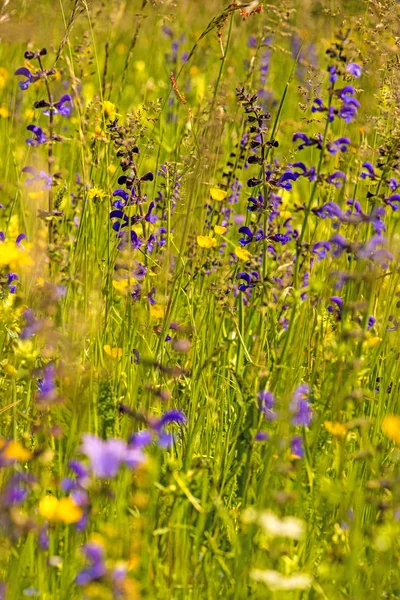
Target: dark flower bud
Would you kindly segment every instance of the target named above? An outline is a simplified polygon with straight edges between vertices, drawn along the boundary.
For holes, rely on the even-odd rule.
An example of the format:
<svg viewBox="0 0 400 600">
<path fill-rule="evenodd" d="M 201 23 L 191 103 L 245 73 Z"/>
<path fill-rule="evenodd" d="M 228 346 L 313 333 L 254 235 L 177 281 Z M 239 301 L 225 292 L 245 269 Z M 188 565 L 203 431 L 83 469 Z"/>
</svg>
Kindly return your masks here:
<svg viewBox="0 0 400 600">
<path fill-rule="evenodd" d="M 25 59 L 30 60 L 31 60 L 35 57 L 35 53 L 31 51 L 26 51 L 24 54 Z"/>
<path fill-rule="evenodd" d="M 49 107 L 51 106 L 49 102 L 43 99 L 34 103 L 34 107 L 36 108 L 40 108 Z"/>
<path fill-rule="evenodd" d="M 141 181 L 153 181 L 154 177 L 153 173 L 152 172 L 148 172 L 148 173 L 141 177 Z"/>
<path fill-rule="evenodd" d="M 39 53 L 41 55 L 39 56 L 43 56 L 47 55 L 47 50 L 46 48 L 42 48 Z"/>
<path fill-rule="evenodd" d="M 256 178 L 250 178 L 247 182 L 248 187 L 254 187 L 262 183 L 262 179 Z"/>
</svg>

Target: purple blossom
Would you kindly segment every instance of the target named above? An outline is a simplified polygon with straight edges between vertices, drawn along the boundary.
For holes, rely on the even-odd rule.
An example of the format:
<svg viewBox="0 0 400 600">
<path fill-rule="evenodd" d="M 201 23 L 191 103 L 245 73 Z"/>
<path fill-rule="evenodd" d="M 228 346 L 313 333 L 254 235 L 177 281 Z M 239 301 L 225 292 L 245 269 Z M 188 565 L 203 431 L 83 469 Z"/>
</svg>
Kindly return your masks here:
<svg viewBox="0 0 400 600">
<path fill-rule="evenodd" d="M 27 144 L 34 147 L 44 143 L 46 142 L 48 138 L 47 137 L 39 126 L 31 124 L 32 125 L 28 125 L 26 129 L 34 134 L 34 137 L 26 140 Z"/>
<path fill-rule="evenodd" d="M 267 419 L 272 421 L 276 419 L 276 414 L 273 410 L 276 402 L 274 395 L 270 392 L 265 390 L 261 390 L 258 395 L 258 399 L 259 407 L 260 411 L 264 414 Z"/>
<path fill-rule="evenodd" d="M 306 384 L 300 384 L 294 392 L 290 405 L 290 411 L 295 414 L 292 419 L 292 425 L 302 425 L 307 426 L 311 423 L 312 413 L 311 408 L 309 403 L 310 387 Z"/>
<path fill-rule="evenodd" d="M 347 65 L 346 69 L 349 74 L 357 78 L 358 78 L 361 76 L 362 70 L 361 66 L 356 63 L 355 63 L 352 62 Z"/>
<path fill-rule="evenodd" d="M 124 463 L 132 467 L 136 466 L 142 462 L 144 458 L 142 453 L 139 449 L 129 448 L 127 443 L 123 440 L 119 439 L 113 439 L 103 440 L 92 434 L 84 434 L 81 450 L 89 459 L 91 469 L 95 476 L 102 478 L 112 478 L 118 473 L 120 466 Z"/>
</svg>

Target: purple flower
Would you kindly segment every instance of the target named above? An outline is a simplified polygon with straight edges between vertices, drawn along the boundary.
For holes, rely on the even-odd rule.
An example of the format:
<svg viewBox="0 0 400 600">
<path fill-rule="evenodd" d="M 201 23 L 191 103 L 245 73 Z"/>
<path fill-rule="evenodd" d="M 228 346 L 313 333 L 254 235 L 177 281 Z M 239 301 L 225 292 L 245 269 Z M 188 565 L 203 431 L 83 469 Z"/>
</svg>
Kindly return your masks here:
<svg viewBox="0 0 400 600">
<path fill-rule="evenodd" d="M 362 70 L 361 66 L 356 63 L 349 63 L 346 68 L 347 72 L 351 75 L 357 78 L 358 78 L 361 76 Z"/>
<path fill-rule="evenodd" d="M 72 97 L 68 94 L 64 94 L 59 101 L 55 103 L 47 110 L 45 110 L 43 114 L 50 115 L 50 110 L 54 114 L 59 114 L 63 116 L 69 116 L 71 112 L 71 108 L 70 103 L 72 106 Z"/>
<path fill-rule="evenodd" d="M 275 405 L 276 401 L 274 395 L 270 392 L 265 390 L 261 390 L 258 395 L 259 407 L 260 410 L 265 416 L 268 420 L 276 420 L 276 414 L 273 409 Z"/>
<path fill-rule="evenodd" d="M 27 126 L 27 130 L 31 131 L 34 135 L 34 137 L 26 140 L 27 144 L 34 147 L 44 143 L 46 142 L 48 138 L 47 137 L 39 126 L 37 126 L 32 124 Z"/>
<path fill-rule="evenodd" d="M 347 137 L 341 137 L 339 138 L 333 142 L 327 144 L 327 148 L 329 153 L 333 155 L 340 151 L 341 152 L 346 152 L 348 148 L 348 146 L 351 142 L 349 138 Z"/>
<path fill-rule="evenodd" d="M 303 441 L 301 437 L 299 436 L 294 436 L 291 441 L 291 453 L 295 456 L 299 458 L 303 458 L 304 454 Z"/>
<path fill-rule="evenodd" d="M 91 564 L 90 566 L 83 569 L 76 577 L 75 581 L 78 585 L 82 586 L 86 585 L 92 581 L 100 578 L 106 574 L 104 548 L 99 544 L 95 542 L 89 542 L 82 547 L 82 551 L 86 558 Z"/>
<path fill-rule="evenodd" d="M 290 411 L 295 414 L 292 419 L 292 425 L 302 425 L 307 426 L 311 423 L 312 413 L 311 408 L 309 404 L 309 399 L 310 389 L 307 384 L 300 384 L 294 392 L 290 405 Z"/>
<path fill-rule="evenodd" d="M 143 458 L 141 451 L 137 449 L 129 448 L 126 442 L 120 439 L 113 439 L 103 440 L 92 434 L 84 434 L 81 450 L 89 459 L 90 463 L 90 467 L 95 476 L 102 478 L 111 478 L 116 475 L 122 463 L 126 463 L 130 466 L 136 466 L 142 462 Z"/>
<path fill-rule="evenodd" d="M 27 78 L 25 80 L 21 81 L 18 82 L 18 85 L 22 91 L 28 89 L 29 85 L 32 83 L 36 82 L 40 77 L 40 73 L 34 74 L 32 74 L 30 70 L 24 67 L 17 69 L 14 74 L 15 75 L 20 75 Z"/>
<path fill-rule="evenodd" d="M 249 227 L 243 226 L 237 231 L 247 237 L 244 237 L 240 238 L 239 243 L 241 246 L 245 246 L 251 243 L 253 239 L 253 234 L 250 228 Z"/>
<path fill-rule="evenodd" d="M 55 368 L 53 363 L 49 363 L 43 370 L 43 376 L 38 382 L 38 390 L 37 399 L 38 403 L 43 403 L 47 404 L 53 402 L 57 397 L 57 393 L 54 379 L 55 375 Z"/>
</svg>

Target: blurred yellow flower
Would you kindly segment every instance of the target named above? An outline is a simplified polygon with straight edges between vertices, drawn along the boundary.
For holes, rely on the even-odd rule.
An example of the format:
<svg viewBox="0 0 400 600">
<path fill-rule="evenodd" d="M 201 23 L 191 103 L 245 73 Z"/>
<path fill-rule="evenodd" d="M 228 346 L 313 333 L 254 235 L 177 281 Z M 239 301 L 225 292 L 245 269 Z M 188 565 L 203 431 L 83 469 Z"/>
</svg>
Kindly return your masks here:
<svg viewBox="0 0 400 600">
<path fill-rule="evenodd" d="M 106 118 L 110 120 L 114 120 L 115 119 L 117 114 L 115 105 L 112 102 L 108 101 L 103 101 L 103 111 L 105 115 Z"/>
<path fill-rule="evenodd" d="M 9 117 L 10 114 L 8 109 L 4 106 L 0 106 L 0 117 L 5 119 Z"/>
<path fill-rule="evenodd" d="M 327 431 L 334 436 L 339 437 L 345 437 L 348 431 L 346 425 L 342 423 L 338 422 L 324 421 L 324 425 Z"/>
<path fill-rule="evenodd" d="M 250 260 L 250 259 L 252 256 L 248 251 L 243 248 L 239 246 L 235 248 L 235 253 L 238 259 L 246 261 Z"/>
<path fill-rule="evenodd" d="M 150 306 L 150 315 L 155 318 L 160 319 L 164 318 L 165 314 L 165 311 L 166 307 L 162 305 L 155 304 Z"/>
<path fill-rule="evenodd" d="M 136 280 L 132 277 L 128 278 L 119 280 L 113 280 L 112 285 L 113 283 L 113 286 L 116 290 L 117 291 L 123 294 L 127 292 L 127 288 L 135 284 Z"/>
<path fill-rule="evenodd" d="M 221 201 L 225 199 L 227 195 L 227 192 L 218 188 L 211 188 L 210 191 L 210 195 L 212 199 L 213 200 L 217 201 Z"/>
<path fill-rule="evenodd" d="M 27 251 L 17 246 L 15 242 L 7 241 L 0 244 L 0 267 L 4 267 L 6 266 L 14 269 L 21 266 L 29 266 L 33 263 Z"/>
<path fill-rule="evenodd" d="M 2 89 L 5 87 L 8 76 L 8 72 L 5 68 L 1 67 L 0 68 L 0 89 Z"/>
<path fill-rule="evenodd" d="M 38 508 L 39 514 L 47 520 L 69 524 L 75 523 L 80 520 L 83 514 L 83 510 L 72 500 L 74 499 L 68 497 L 59 499 L 51 495 L 46 495 L 40 499 Z"/>
<path fill-rule="evenodd" d="M 389 439 L 398 444 L 400 444 L 400 415 L 387 415 L 383 420 L 381 426 L 383 432 Z"/>
<path fill-rule="evenodd" d="M 364 346 L 368 348 L 373 348 L 377 346 L 382 340 L 382 338 L 378 336 L 371 336 L 364 340 Z"/>
<path fill-rule="evenodd" d="M 214 230 L 214 231 L 217 235 L 221 235 L 225 233 L 227 230 L 227 228 L 223 226 L 217 225 L 215 225 Z"/>
<path fill-rule="evenodd" d="M 121 358 L 123 354 L 123 352 L 121 348 L 115 347 L 111 348 L 110 345 L 105 345 L 103 348 L 105 353 L 113 358 Z"/>
<path fill-rule="evenodd" d="M 217 243 L 215 238 L 214 238 L 210 236 L 203 236 L 199 235 L 198 237 L 197 235 L 197 241 L 198 245 L 202 248 L 208 248 L 215 247 Z"/>
<path fill-rule="evenodd" d="M 32 453 L 24 448 L 20 442 L 15 440 L 8 441 L 4 439 L 0 439 L 0 450 L 5 458 L 10 460 L 27 461 L 32 457 Z"/>
</svg>

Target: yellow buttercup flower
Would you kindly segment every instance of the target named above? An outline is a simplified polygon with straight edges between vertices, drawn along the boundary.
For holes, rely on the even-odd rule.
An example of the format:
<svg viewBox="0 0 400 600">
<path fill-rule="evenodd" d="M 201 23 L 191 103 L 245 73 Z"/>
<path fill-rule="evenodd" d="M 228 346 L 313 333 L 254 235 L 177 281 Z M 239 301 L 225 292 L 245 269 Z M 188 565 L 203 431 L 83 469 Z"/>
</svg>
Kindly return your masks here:
<svg viewBox="0 0 400 600">
<path fill-rule="evenodd" d="M 32 453 L 24 448 L 20 442 L 15 440 L 12 440 L 8 442 L 4 439 L 0 439 L 0 449 L 2 456 L 9 460 L 27 461 L 32 457 Z"/>
<path fill-rule="evenodd" d="M 8 72 L 5 68 L 1 67 L 0 68 L 0 89 L 2 89 L 5 87 L 8 76 Z"/>
<path fill-rule="evenodd" d="M 227 194 L 227 192 L 218 188 L 211 188 L 210 191 L 210 195 L 212 199 L 213 200 L 218 201 L 222 201 L 226 198 Z"/>
<path fill-rule="evenodd" d="M 246 261 L 250 260 L 250 259 L 252 256 L 248 251 L 243 248 L 239 246 L 235 248 L 235 253 L 238 259 Z"/>
<path fill-rule="evenodd" d="M 166 307 L 162 305 L 155 304 L 150 306 L 150 315 L 155 318 L 160 319 L 164 318 L 165 314 Z"/>
<path fill-rule="evenodd" d="M 110 120 L 114 120 L 115 119 L 117 114 L 115 105 L 112 102 L 108 101 L 104 101 L 103 104 L 103 110 L 106 118 Z"/>
<path fill-rule="evenodd" d="M 383 420 L 381 426 L 383 433 L 391 440 L 397 444 L 400 444 L 400 415 L 387 415 Z"/>
<path fill-rule="evenodd" d="M 13 269 L 17 268 L 21 266 L 29 266 L 33 263 L 27 251 L 17 246 L 15 242 L 7 241 L 0 244 L 0 267 L 8 266 Z"/>
<path fill-rule="evenodd" d="M 214 230 L 214 231 L 217 235 L 221 235 L 225 233 L 227 230 L 227 228 L 223 226 L 217 225 L 215 225 Z"/>
<path fill-rule="evenodd" d="M 62 522 L 68 524 L 75 523 L 80 520 L 83 514 L 82 508 L 77 505 L 72 498 L 67 497 L 59 499 L 51 495 L 46 495 L 40 499 L 38 510 L 41 516 L 48 520 L 56 522 Z"/>
<path fill-rule="evenodd" d="M 125 294 L 126 293 L 128 288 L 136 283 L 136 280 L 132 277 L 128 278 L 119 280 L 113 280 L 112 284 L 115 289 L 119 292 L 123 294 Z"/>
<path fill-rule="evenodd" d="M 106 194 L 107 193 L 103 190 L 95 186 L 89 189 L 87 194 L 89 199 L 98 198 L 98 199 L 102 199 Z"/>
<path fill-rule="evenodd" d="M 0 106 L 0 117 L 5 119 L 9 117 L 10 114 L 8 109 L 4 106 Z"/>
<path fill-rule="evenodd" d="M 214 238 L 210 236 L 203 236 L 199 235 L 198 237 L 197 235 L 197 241 L 198 245 L 202 248 L 208 248 L 215 247 L 217 243 L 215 239 L 216 238 Z"/>
<path fill-rule="evenodd" d="M 327 431 L 334 436 L 339 437 L 345 437 L 347 433 L 347 428 L 345 424 L 338 422 L 334 422 L 326 421 L 325 420 L 324 425 Z"/>
<path fill-rule="evenodd" d="M 109 356 L 113 358 L 121 358 L 123 354 L 123 352 L 121 348 L 115 347 L 111 348 L 110 345 L 105 345 L 104 348 L 103 347 L 105 353 Z"/>
</svg>

